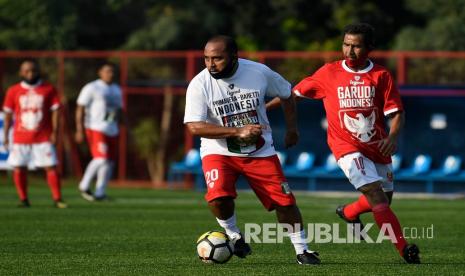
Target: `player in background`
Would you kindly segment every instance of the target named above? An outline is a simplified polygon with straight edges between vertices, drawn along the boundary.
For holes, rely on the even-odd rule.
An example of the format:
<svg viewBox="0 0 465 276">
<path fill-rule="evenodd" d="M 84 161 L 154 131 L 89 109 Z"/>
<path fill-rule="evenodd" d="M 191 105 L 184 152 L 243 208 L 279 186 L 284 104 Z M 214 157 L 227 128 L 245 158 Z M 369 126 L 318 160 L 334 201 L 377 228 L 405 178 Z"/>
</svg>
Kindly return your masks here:
<svg viewBox="0 0 465 276">
<path fill-rule="evenodd" d="M 56 168 L 57 160 L 55 149 L 57 138 L 60 101 L 57 92 L 53 86 L 41 79 L 39 63 L 35 60 L 27 59 L 21 63 L 19 73 L 22 81 L 8 88 L 2 109 L 5 113 L 4 126 L 4 139 L 5 147 L 9 146 L 9 132 L 14 116 L 13 131 L 13 144 L 7 162 L 10 166 L 14 167 L 13 176 L 17 192 L 21 201 L 19 207 L 30 207 L 28 195 L 27 170 L 30 163 L 36 167 L 43 168 L 46 173 L 46 179 L 51 190 L 55 208 L 67 208 L 67 204 L 62 200 L 60 177 Z"/>
<path fill-rule="evenodd" d="M 115 64 L 106 62 L 99 67 L 98 72 L 99 79 L 86 84 L 82 89 L 77 99 L 76 120 L 76 128 L 75 139 L 77 143 L 82 143 L 86 134 L 89 147 L 93 158 L 86 168 L 84 175 L 79 185 L 79 189 L 83 198 L 89 201 L 101 201 L 107 199 L 106 190 L 107 186 L 112 174 L 117 155 L 117 146 L 119 130 L 119 124 L 122 123 L 122 109 L 123 105 L 121 87 L 114 82 Z M 91 190 L 91 183 L 96 176 L 96 184 L 94 194 Z"/>
<path fill-rule="evenodd" d="M 380 228 L 385 224 L 390 224 L 396 237 L 390 236 L 399 253 L 407 263 L 420 263 L 419 250 L 415 244 L 408 244 L 404 238 L 400 224 L 396 216 L 390 207 L 394 188 L 391 155 L 395 153 L 397 146 L 397 138 L 404 124 L 404 112 L 399 92 L 395 85 L 391 74 L 383 67 L 373 63 L 367 56 L 374 47 L 374 28 L 368 24 L 360 23 L 345 26 L 342 48 L 344 60 L 326 64 L 310 76 L 304 79 L 293 88 L 294 97 L 299 97 L 323 100 L 328 123 L 327 136 L 328 144 L 340 167 L 353 186 L 362 193 L 357 201 L 338 207 L 335 212 L 346 222 L 363 227 L 359 217 L 363 213 L 372 212 L 375 220 Z M 274 99 L 267 104 L 268 110 L 279 105 L 279 99 Z M 385 117 L 391 120 L 389 133 L 386 133 Z"/>
<path fill-rule="evenodd" d="M 246 243 L 236 223 L 236 216 L 234 210 L 236 194 L 235 184 L 239 175 L 244 175 L 257 196 L 268 211 L 276 210 L 278 222 L 294 226 L 289 235 L 294 246 L 299 264 L 316 264 L 320 263 L 317 253 L 309 250 L 305 240 L 307 236 L 302 228 L 302 218 L 294 197 L 284 176 L 273 145 L 270 125 L 265 110 L 265 96 L 281 97 L 287 126 L 285 141 L 287 147 L 295 145 L 298 140 L 296 121 L 295 101 L 291 96 L 291 85 L 278 74 L 262 64 L 239 58 L 236 42 L 232 38 L 225 36 L 215 36 L 208 41 L 204 49 L 204 60 L 206 68 L 193 78 L 187 89 L 184 123 L 192 134 L 201 137 L 201 147 L 202 165 L 207 187 L 206 199 L 210 209 L 220 225 L 235 243 L 234 254 L 244 259 L 251 251 L 250 246 Z"/>
</svg>

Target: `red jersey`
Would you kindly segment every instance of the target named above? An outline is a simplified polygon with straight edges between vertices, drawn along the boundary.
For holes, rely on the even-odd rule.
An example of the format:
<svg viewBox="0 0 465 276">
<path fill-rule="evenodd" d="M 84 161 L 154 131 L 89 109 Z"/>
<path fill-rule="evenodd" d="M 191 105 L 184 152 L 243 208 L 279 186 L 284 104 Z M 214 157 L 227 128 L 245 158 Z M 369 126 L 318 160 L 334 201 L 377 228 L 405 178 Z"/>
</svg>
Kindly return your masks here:
<svg viewBox="0 0 465 276">
<path fill-rule="evenodd" d="M 353 71 L 342 61 L 338 61 L 326 64 L 311 76 L 301 81 L 293 90 L 296 95 L 316 99 L 322 99 L 325 107 L 328 125 L 327 134 L 327 142 L 336 160 L 342 156 L 354 152 L 360 152 L 376 163 L 386 164 L 391 163 L 391 158 L 382 155 L 378 147 L 378 142 L 387 137 L 385 116 L 403 109 L 400 95 L 393 81 L 391 74 L 383 67 L 369 61 L 369 66 L 362 71 Z"/>
<path fill-rule="evenodd" d="M 54 87 L 48 83 L 42 83 L 32 86 L 22 82 L 10 87 L 7 91 L 3 107 L 4 111 L 8 113 L 14 113 L 15 117 L 13 136 L 13 142 L 21 144 L 31 144 L 49 141 L 52 130 L 51 111 L 55 110 L 59 108 L 59 101 L 57 93 Z"/>
</svg>

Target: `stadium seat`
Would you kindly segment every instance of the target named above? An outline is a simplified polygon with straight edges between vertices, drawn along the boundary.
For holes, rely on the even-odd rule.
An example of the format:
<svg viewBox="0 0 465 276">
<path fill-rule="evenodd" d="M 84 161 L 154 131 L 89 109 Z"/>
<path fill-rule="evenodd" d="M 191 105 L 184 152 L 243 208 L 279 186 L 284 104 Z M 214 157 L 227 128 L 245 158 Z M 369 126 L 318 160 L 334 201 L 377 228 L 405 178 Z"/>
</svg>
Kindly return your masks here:
<svg viewBox="0 0 465 276">
<path fill-rule="evenodd" d="M 283 167 L 283 170 L 286 177 L 306 177 L 310 174 L 308 174 L 309 170 L 313 168 L 315 157 L 313 153 L 305 152 L 301 152 L 298 156 L 296 161 L 293 164 L 286 166 Z"/>
<path fill-rule="evenodd" d="M 427 174 L 430 170 L 431 168 L 432 160 L 431 156 L 422 154 L 419 154 L 414 160 L 413 164 L 408 168 L 401 170 L 397 173 L 397 178 L 413 178 Z"/>
<path fill-rule="evenodd" d="M 287 159 L 287 154 L 285 152 L 277 151 L 276 152 L 276 153 L 280 162 L 281 166 L 284 167 L 286 163 Z"/>
<path fill-rule="evenodd" d="M 445 158 L 443 163 L 441 167 L 437 170 L 433 170 L 430 175 L 432 177 L 441 177 L 455 175 L 459 173 L 461 168 L 462 160 L 460 156 L 452 155 L 450 155 Z"/>
<path fill-rule="evenodd" d="M 391 157 L 392 159 L 392 166 L 393 172 L 397 172 L 401 168 L 402 160 L 402 156 L 398 154 L 396 154 Z"/>
<path fill-rule="evenodd" d="M 183 175 L 188 173 L 195 174 L 202 174 L 201 165 L 201 159 L 200 154 L 198 149 L 190 149 L 186 154 L 183 160 L 179 162 L 175 162 L 171 164 L 168 175 L 168 180 L 171 181 L 176 180 L 176 176 Z"/>
</svg>

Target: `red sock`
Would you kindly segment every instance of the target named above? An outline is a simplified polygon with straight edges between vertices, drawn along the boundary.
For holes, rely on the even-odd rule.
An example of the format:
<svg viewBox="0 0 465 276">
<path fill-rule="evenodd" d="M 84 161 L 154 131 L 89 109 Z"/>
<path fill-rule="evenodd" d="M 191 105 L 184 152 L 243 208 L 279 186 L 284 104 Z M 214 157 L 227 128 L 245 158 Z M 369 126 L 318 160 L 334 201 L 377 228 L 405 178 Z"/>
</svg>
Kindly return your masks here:
<svg viewBox="0 0 465 276">
<path fill-rule="evenodd" d="M 366 198 L 363 194 L 362 194 L 357 201 L 354 202 L 349 204 L 345 205 L 344 210 L 344 214 L 349 220 L 353 220 L 361 214 L 371 211 L 371 207 Z"/>
<path fill-rule="evenodd" d="M 51 169 L 53 170 L 47 170 L 46 173 L 47 177 L 47 181 L 52 193 L 52 196 L 55 201 L 60 200 L 61 200 L 61 188 L 60 179 L 58 173 L 56 169 Z"/>
<path fill-rule="evenodd" d="M 18 169 L 13 170 L 13 177 L 17 192 L 21 201 L 25 200 L 28 198 L 27 193 L 27 171 Z"/>
<path fill-rule="evenodd" d="M 372 208 L 373 215 L 375 220 L 380 229 L 383 224 L 390 224 L 394 233 L 397 243 L 394 239 L 393 242 L 400 254 L 403 255 L 403 249 L 407 244 L 403 235 L 400 224 L 396 216 L 391 209 L 387 203 L 383 203 L 377 205 Z"/>
</svg>

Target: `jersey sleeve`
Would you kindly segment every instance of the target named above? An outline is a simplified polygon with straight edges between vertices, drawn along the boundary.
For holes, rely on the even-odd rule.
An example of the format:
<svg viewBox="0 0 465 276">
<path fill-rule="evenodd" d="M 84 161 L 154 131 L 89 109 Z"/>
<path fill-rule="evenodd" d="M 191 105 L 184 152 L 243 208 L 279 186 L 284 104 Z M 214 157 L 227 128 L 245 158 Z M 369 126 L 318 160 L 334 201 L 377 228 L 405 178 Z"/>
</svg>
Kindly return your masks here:
<svg viewBox="0 0 465 276">
<path fill-rule="evenodd" d="M 268 97 L 278 97 L 284 99 L 286 99 L 290 97 L 291 93 L 291 84 L 281 76 L 281 75 L 267 67 L 268 66 L 263 66 L 263 72 L 265 76 L 267 83 L 267 87 L 266 94 L 264 94 Z"/>
<path fill-rule="evenodd" d="M 59 109 L 60 105 L 60 102 L 57 90 L 53 87 L 52 87 L 50 107 L 50 110 L 53 111 Z"/>
<path fill-rule="evenodd" d="M 293 93 L 300 97 L 304 97 L 314 99 L 321 99 L 325 97 L 325 92 L 323 84 L 325 78 L 326 72 L 326 66 L 324 66 L 318 70 L 311 76 L 307 77 L 298 83 L 293 89 Z"/>
<path fill-rule="evenodd" d="M 6 93 L 5 100 L 4 98 L 3 108 L 4 112 L 8 113 L 12 113 L 13 112 L 15 108 L 14 95 L 14 90 L 11 88 L 9 88 Z"/>
<path fill-rule="evenodd" d="M 207 119 L 208 110 L 207 101 L 204 91 L 204 87 L 198 79 L 194 79 L 189 85 L 187 89 L 186 98 L 185 112 L 184 119 L 184 123 L 193 122 L 205 122 Z"/>
<path fill-rule="evenodd" d="M 384 115 L 387 116 L 398 111 L 402 111 L 403 107 L 401 99 L 400 94 L 396 86 L 390 73 L 388 72 L 387 71 L 383 82 L 384 102 L 384 108 L 383 106 Z"/>
<path fill-rule="evenodd" d="M 92 99 L 92 89 L 90 85 L 88 84 L 82 88 L 77 100 L 77 104 L 81 106 L 86 106 L 90 104 Z"/>
</svg>

